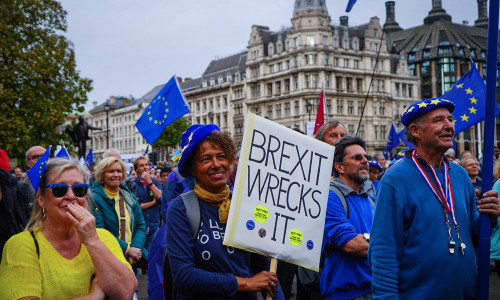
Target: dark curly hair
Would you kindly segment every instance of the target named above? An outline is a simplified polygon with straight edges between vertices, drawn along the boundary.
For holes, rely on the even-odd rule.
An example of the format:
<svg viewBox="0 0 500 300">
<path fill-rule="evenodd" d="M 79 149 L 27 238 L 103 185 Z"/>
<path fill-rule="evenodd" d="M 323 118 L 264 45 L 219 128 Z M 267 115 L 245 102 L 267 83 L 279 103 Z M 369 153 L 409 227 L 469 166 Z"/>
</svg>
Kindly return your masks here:
<svg viewBox="0 0 500 300">
<path fill-rule="evenodd" d="M 208 141 L 213 145 L 217 145 L 221 147 L 225 154 L 231 166 L 235 159 L 236 145 L 228 132 L 213 131 L 200 142 L 196 150 L 193 154 L 188 161 L 188 169 L 191 170 L 191 175 L 194 169 L 195 163 L 193 159 L 200 146 L 203 142 Z"/>
</svg>

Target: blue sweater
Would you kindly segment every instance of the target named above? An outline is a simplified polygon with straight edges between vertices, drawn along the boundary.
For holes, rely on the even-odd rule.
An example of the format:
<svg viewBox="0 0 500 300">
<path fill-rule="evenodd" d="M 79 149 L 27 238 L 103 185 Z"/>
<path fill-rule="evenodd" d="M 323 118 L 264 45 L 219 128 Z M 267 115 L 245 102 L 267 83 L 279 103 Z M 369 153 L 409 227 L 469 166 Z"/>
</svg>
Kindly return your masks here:
<svg viewBox="0 0 500 300">
<path fill-rule="evenodd" d="M 445 225 L 445 219 L 442 205 L 427 185 L 410 158 L 405 157 L 387 170 L 378 188 L 377 202 L 370 242 L 369 257 L 371 262 L 373 281 L 372 285 L 374 299 L 474 299 L 476 295 L 477 272 L 473 241 L 477 237 L 479 221 L 473 187 L 465 170 L 453 162 L 450 166 L 450 176 L 455 202 L 456 217 L 459 224 L 462 241 L 466 244 L 465 255 L 461 256 L 456 246 L 454 256 L 448 253 L 448 231 Z M 435 181 L 427 164 L 420 160 L 426 173 Z M 436 170 L 439 180 L 443 182 L 444 168 Z M 453 228 L 451 234 L 458 247 L 457 233 Z"/>
<path fill-rule="evenodd" d="M 169 206 L 167 214 L 167 232 L 166 237 L 168 256 L 174 281 L 178 290 L 177 299 L 255 299 L 255 293 L 237 293 L 237 280 L 235 276 L 248 278 L 264 270 L 269 270 L 269 259 L 263 256 L 223 245 L 222 243 L 226 225 L 219 222 L 218 208 L 211 205 L 199 199 L 201 214 L 201 224 L 197 239 L 193 240 L 190 224 L 186 214 L 186 209 L 181 198 L 175 198 Z M 282 297 L 281 289 L 274 298 Z"/>
<path fill-rule="evenodd" d="M 358 194 L 344 184 L 350 192 L 349 194 L 344 192 L 349 211 L 349 220 L 340 199 L 333 191 L 329 192 L 325 224 L 324 241 L 325 247 L 330 247 L 334 251 L 326 257 L 320 280 L 321 295 L 327 299 L 350 299 L 371 293 L 371 271 L 367 258 L 353 256 L 347 253 L 342 250 L 346 244 L 358 234 L 371 232 L 373 213 L 373 206 L 366 193 Z"/>
</svg>

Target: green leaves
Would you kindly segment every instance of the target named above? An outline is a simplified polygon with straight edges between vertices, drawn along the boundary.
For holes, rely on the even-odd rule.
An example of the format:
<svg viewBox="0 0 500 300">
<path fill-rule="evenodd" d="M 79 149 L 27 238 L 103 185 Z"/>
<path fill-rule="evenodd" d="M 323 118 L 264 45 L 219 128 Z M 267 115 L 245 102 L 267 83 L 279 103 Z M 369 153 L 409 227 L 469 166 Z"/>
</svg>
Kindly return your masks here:
<svg viewBox="0 0 500 300">
<path fill-rule="evenodd" d="M 91 89 L 91 79 L 81 78 L 76 68 L 75 56 L 72 44 L 62 35 L 66 30 L 66 13 L 59 2 L 52 0 L 1 0 L 0 5 L 0 111 L 2 116 L 0 120 L 0 148 L 5 149 L 11 158 L 22 158 L 26 150 L 35 145 L 47 146 L 68 142 L 69 136 L 57 132 L 57 126 L 65 122 L 65 114 L 74 110 L 83 111 L 82 107 L 87 100 L 87 94 Z"/>
<path fill-rule="evenodd" d="M 152 146 L 155 148 L 162 148 L 173 147 L 177 146 L 180 142 L 182 133 L 190 126 L 190 122 L 183 117 L 181 117 L 165 128 L 160 136 L 156 142 Z"/>
</svg>

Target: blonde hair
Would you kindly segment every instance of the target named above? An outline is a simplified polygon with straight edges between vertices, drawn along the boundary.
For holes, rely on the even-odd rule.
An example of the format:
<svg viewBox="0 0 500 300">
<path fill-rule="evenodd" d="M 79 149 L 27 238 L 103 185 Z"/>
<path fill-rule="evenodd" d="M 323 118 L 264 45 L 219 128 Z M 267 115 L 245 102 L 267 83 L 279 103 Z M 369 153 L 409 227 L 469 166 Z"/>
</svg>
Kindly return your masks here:
<svg viewBox="0 0 500 300">
<path fill-rule="evenodd" d="M 109 167 L 113 164 L 117 162 L 120 164 L 122 171 L 122 178 L 121 182 L 125 182 L 124 181 L 126 177 L 126 167 L 124 163 L 120 158 L 115 158 L 117 157 L 110 156 L 100 161 L 97 167 L 95 174 L 97 182 L 98 182 L 104 186 L 104 182 L 103 178 L 105 173 Z"/>
<path fill-rule="evenodd" d="M 62 158 L 54 158 L 49 160 L 42 174 L 37 193 L 37 200 L 35 198 L 33 210 L 25 230 L 27 230 L 36 227 L 42 228 L 44 223 L 45 215 L 43 210 L 38 201 L 38 197 L 44 198 L 45 191 L 41 190 L 51 183 L 48 182 L 50 176 L 52 176 L 53 180 L 57 179 L 64 171 L 72 169 L 77 169 L 84 179 L 84 183 L 88 183 L 89 179 L 89 172 L 85 167 L 81 166 L 79 161 L 75 160 L 70 160 Z M 90 211 L 91 203 L 91 192 L 89 188 L 85 200 L 85 208 Z"/>
</svg>

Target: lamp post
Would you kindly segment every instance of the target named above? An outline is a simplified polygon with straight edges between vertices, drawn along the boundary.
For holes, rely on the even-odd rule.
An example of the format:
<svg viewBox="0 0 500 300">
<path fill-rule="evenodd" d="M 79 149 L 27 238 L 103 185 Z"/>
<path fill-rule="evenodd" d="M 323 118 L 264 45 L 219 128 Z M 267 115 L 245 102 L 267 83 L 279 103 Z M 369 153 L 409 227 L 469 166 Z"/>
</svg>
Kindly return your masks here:
<svg viewBox="0 0 500 300">
<path fill-rule="evenodd" d="M 307 101 L 306 106 L 306 110 L 309 116 L 309 122 L 311 121 L 311 117 L 312 105 L 309 101 Z"/>
<path fill-rule="evenodd" d="M 106 101 L 105 105 L 104 103 L 104 109 L 106 113 L 106 139 L 107 149 L 109 149 L 109 114 L 110 106 L 109 101 Z"/>
</svg>

